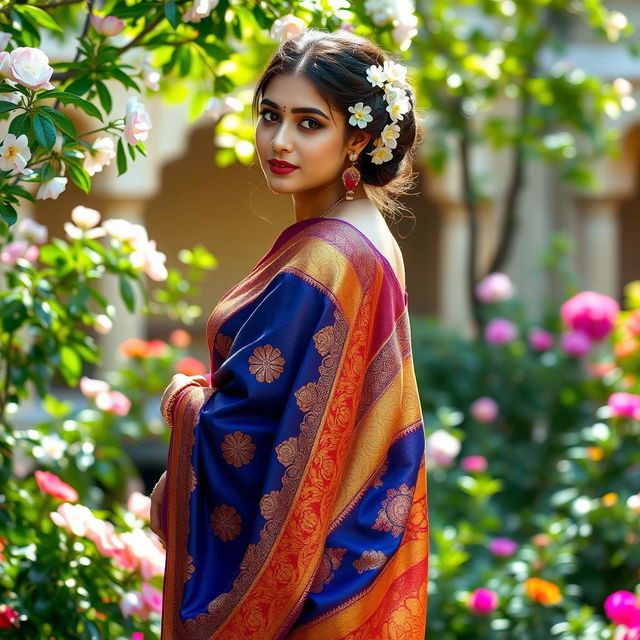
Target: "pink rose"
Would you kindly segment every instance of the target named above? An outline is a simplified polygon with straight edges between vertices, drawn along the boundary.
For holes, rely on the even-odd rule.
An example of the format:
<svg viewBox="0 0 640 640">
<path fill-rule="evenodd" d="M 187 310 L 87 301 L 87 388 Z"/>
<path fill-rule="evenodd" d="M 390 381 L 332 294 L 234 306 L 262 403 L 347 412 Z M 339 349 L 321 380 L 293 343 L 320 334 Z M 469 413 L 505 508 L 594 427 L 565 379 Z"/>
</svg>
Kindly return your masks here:
<svg viewBox="0 0 640 640">
<path fill-rule="evenodd" d="M 591 347 L 591 340 L 586 334 L 579 330 L 575 330 L 562 334 L 561 339 L 562 350 L 568 355 L 576 357 L 580 357 L 586 355 L 589 351 Z"/>
<path fill-rule="evenodd" d="M 444 467 L 448 467 L 452 465 L 453 461 L 458 454 L 461 448 L 460 441 L 451 434 L 443 429 L 439 429 L 430 434 L 426 441 L 426 455 L 428 459 L 438 466 Z"/>
<path fill-rule="evenodd" d="M 504 318 L 494 318 L 486 325 L 484 335 L 487 342 L 494 345 L 502 345 L 514 341 L 517 337 L 517 327 L 511 322 Z"/>
<path fill-rule="evenodd" d="M 467 606 L 469 610 L 478 615 L 489 615 L 497 608 L 498 602 L 498 594 L 492 590 L 482 587 L 472 592 L 467 599 Z"/>
<path fill-rule="evenodd" d="M 628 393 L 629 392 L 616 392 L 609 397 L 608 404 L 612 416 L 617 417 L 628 417 L 633 419 L 640 420 L 640 395 Z"/>
<path fill-rule="evenodd" d="M 127 509 L 130 511 L 140 519 L 150 521 L 150 511 L 151 501 L 150 497 L 143 494 L 138 491 L 133 491 L 129 496 L 127 502 Z"/>
<path fill-rule="evenodd" d="M 463 470 L 469 473 L 482 472 L 486 470 L 487 466 L 487 461 L 485 457 L 480 455 L 471 455 L 463 458 L 461 462 L 461 466 Z"/>
<path fill-rule="evenodd" d="M 495 421 L 498 414 L 498 405 L 491 397 L 481 397 L 473 402 L 470 407 L 470 412 L 473 419 L 480 423 L 487 424 Z"/>
<path fill-rule="evenodd" d="M 604 609 L 607 616 L 617 625 L 624 625 L 631 628 L 640 626 L 640 604 L 634 593 L 627 591 L 620 590 L 609 595 L 606 599 L 604 605 Z"/>
<path fill-rule="evenodd" d="M 517 543 L 509 538 L 500 537 L 492 540 L 489 544 L 489 549 L 494 555 L 501 556 L 509 556 L 514 554 L 518 547 Z"/>
<path fill-rule="evenodd" d="M 160 614 L 162 613 L 162 592 L 155 588 L 147 582 L 143 582 L 141 589 L 143 601 L 148 610 Z"/>
<path fill-rule="evenodd" d="M 152 126 L 150 118 L 143 104 L 139 103 L 136 96 L 131 96 L 127 101 L 126 108 L 124 136 L 127 143 L 135 147 L 139 141 L 143 141 L 147 139 Z"/>
<path fill-rule="evenodd" d="M 90 22 L 94 29 L 100 34 L 104 36 L 113 36 L 119 34 L 124 29 L 125 24 L 122 20 L 110 15 L 102 17 L 92 13 L 90 17 Z"/>
<path fill-rule="evenodd" d="M 49 60 L 46 54 L 39 49 L 30 47 L 19 47 L 8 53 L 4 51 L 0 53 L 0 74 L 32 90 L 56 88 L 49 81 L 54 69 L 48 64 Z"/>
<path fill-rule="evenodd" d="M 100 391 L 95 398 L 96 406 L 102 411 L 113 413 L 119 416 L 124 416 L 128 415 L 131 406 L 131 402 L 125 395 L 118 391 Z"/>
<path fill-rule="evenodd" d="M 26 242 L 22 240 L 17 240 L 4 246 L 0 252 L 0 261 L 6 264 L 15 264 L 18 259 L 22 258 L 32 262 L 38 259 L 39 255 L 39 249 L 34 245 L 30 245 Z"/>
<path fill-rule="evenodd" d="M 75 505 L 65 502 L 57 507 L 56 512 L 50 512 L 49 516 L 54 523 L 59 527 L 69 530 L 75 535 L 80 536 L 85 536 L 87 531 L 88 523 L 95 518 L 90 509 L 83 505 Z"/>
<path fill-rule="evenodd" d="M 561 308 L 561 318 L 567 326 L 575 331 L 580 331 L 588 336 L 593 341 L 602 341 L 614 328 L 620 311 L 618 303 L 613 298 L 591 291 L 585 291 L 574 296 L 565 302 Z"/>
<path fill-rule="evenodd" d="M 533 350 L 542 352 L 547 351 L 553 348 L 554 340 L 553 334 L 545 330 L 538 328 L 532 328 L 529 332 L 528 336 L 530 345 Z"/>
<path fill-rule="evenodd" d="M 513 287 L 510 279 L 505 273 L 495 272 L 489 274 L 477 284 L 475 290 L 478 300 L 484 304 L 500 302 L 510 299 L 513 295 Z"/>
</svg>

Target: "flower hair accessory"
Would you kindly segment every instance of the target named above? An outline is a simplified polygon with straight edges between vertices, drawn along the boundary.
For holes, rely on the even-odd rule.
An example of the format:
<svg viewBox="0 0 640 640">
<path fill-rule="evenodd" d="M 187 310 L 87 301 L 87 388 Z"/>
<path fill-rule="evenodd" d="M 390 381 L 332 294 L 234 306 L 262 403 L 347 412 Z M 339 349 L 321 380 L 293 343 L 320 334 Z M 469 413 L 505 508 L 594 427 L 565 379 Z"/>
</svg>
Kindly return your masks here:
<svg viewBox="0 0 640 640">
<path fill-rule="evenodd" d="M 384 99 L 387 103 L 386 111 L 390 114 L 391 122 L 385 126 L 379 137 L 374 140 L 374 150 L 367 153 L 372 157 L 373 164 L 381 164 L 392 159 L 392 149 L 397 148 L 397 139 L 400 133 L 400 127 L 397 123 L 411 110 L 411 105 L 408 92 L 405 87 L 407 67 L 399 63 L 390 60 L 384 62 L 384 66 L 372 65 L 366 71 L 367 80 L 375 87 L 381 87 L 384 91 Z M 349 124 L 363 128 L 374 119 L 371 114 L 371 106 L 359 102 L 347 109 L 353 114 L 349 119 Z"/>
</svg>

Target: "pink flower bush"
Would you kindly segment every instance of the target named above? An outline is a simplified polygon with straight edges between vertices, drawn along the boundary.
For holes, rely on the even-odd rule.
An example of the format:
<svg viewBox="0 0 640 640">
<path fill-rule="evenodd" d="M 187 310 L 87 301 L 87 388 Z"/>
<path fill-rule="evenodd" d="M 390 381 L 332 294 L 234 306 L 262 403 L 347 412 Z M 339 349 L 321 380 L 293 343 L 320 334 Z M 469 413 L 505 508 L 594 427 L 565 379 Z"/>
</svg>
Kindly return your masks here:
<svg viewBox="0 0 640 640">
<path fill-rule="evenodd" d="M 640 395 L 624 392 L 618 392 L 611 395 L 608 400 L 608 406 L 611 412 L 611 415 L 615 417 L 628 417 L 636 420 L 640 420 Z"/>
<path fill-rule="evenodd" d="M 486 470 L 487 466 L 487 461 L 485 457 L 481 455 L 470 455 L 472 456 L 467 456 L 462 459 L 461 464 L 462 469 L 467 472 L 470 473 L 482 472 Z"/>
<path fill-rule="evenodd" d="M 30 245 L 26 242 L 22 240 L 17 240 L 4 246 L 0 253 L 0 262 L 7 264 L 15 264 L 20 257 L 27 260 L 30 262 L 35 262 L 39 256 L 39 251 L 38 247 L 34 245 Z"/>
<path fill-rule="evenodd" d="M 561 339 L 561 345 L 564 352 L 568 355 L 575 357 L 580 357 L 586 355 L 590 350 L 592 343 L 588 335 L 581 331 L 575 330 L 562 334 Z"/>
<path fill-rule="evenodd" d="M 131 406 L 131 402 L 125 395 L 118 391 L 103 391 L 98 393 L 95 399 L 96 405 L 100 410 L 120 416 L 124 416 L 128 415 Z"/>
<path fill-rule="evenodd" d="M 131 591 L 124 594 L 119 604 L 120 610 L 125 618 L 135 615 L 144 620 L 148 620 L 150 612 L 155 612 L 159 614 L 162 612 L 162 593 L 146 582 L 142 584 L 141 592 L 135 592 Z"/>
<path fill-rule="evenodd" d="M 517 338 L 518 332 L 516 325 L 507 319 L 498 317 L 499 318 L 494 318 L 486 325 L 484 333 L 485 340 L 489 343 L 495 345 L 501 345 L 509 343 L 513 341 Z"/>
<path fill-rule="evenodd" d="M 436 466 L 447 467 L 451 466 L 461 447 L 460 441 L 454 436 L 447 431 L 439 429 L 430 434 L 426 441 L 426 455 Z"/>
<path fill-rule="evenodd" d="M 553 348 L 554 340 L 553 334 L 540 328 L 532 328 L 529 332 L 528 336 L 529 344 L 533 350 L 541 352 L 548 351 Z"/>
<path fill-rule="evenodd" d="M 494 555 L 506 557 L 514 554 L 518 547 L 517 543 L 513 540 L 504 537 L 500 537 L 492 540 L 489 544 L 489 549 Z"/>
<path fill-rule="evenodd" d="M 491 397 L 480 397 L 471 404 L 470 409 L 470 413 L 474 420 L 480 423 L 487 424 L 495 421 L 498 415 L 498 405 Z"/>
<path fill-rule="evenodd" d="M 495 272 L 489 274 L 476 285 L 475 292 L 479 301 L 485 304 L 500 302 L 510 299 L 513 295 L 513 287 L 510 279 L 505 273 Z"/>
<path fill-rule="evenodd" d="M 34 474 L 37 483 L 40 489 L 46 493 L 60 499 L 70 502 L 76 502 L 79 497 L 77 491 L 54 474 L 47 471 L 36 470 Z"/>
<path fill-rule="evenodd" d="M 588 336 L 591 340 L 601 341 L 609 335 L 615 326 L 620 311 L 618 303 L 613 298 L 591 291 L 585 291 L 579 293 L 562 304 L 560 314 L 565 325 L 575 331 L 580 331 Z"/>
<path fill-rule="evenodd" d="M 615 625 L 623 625 L 630 628 L 640 628 L 640 602 L 633 592 L 620 590 L 613 593 L 608 596 L 605 601 L 604 606 L 605 613 L 612 621 Z"/>
<path fill-rule="evenodd" d="M 469 610 L 478 615 L 489 615 L 498 607 L 498 594 L 488 588 L 480 587 L 471 593 L 467 599 L 466 603 Z"/>
</svg>

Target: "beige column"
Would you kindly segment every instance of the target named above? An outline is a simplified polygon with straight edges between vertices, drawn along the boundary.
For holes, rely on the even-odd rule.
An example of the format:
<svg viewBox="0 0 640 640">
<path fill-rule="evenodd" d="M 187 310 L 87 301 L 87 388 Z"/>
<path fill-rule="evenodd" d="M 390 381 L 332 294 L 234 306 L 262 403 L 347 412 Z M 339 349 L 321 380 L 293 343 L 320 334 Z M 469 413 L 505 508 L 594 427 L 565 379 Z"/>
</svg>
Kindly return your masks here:
<svg viewBox="0 0 640 640">
<path fill-rule="evenodd" d="M 440 241 L 439 292 L 439 318 L 443 326 L 450 330 L 454 330 L 464 336 L 469 337 L 472 332 L 470 317 L 470 308 L 468 303 L 466 266 L 469 249 L 469 236 L 467 220 L 463 204 L 458 202 L 440 203 L 443 216 Z"/>
<path fill-rule="evenodd" d="M 582 220 L 580 255 L 580 262 L 584 288 L 590 290 L 616 298 L 619 288 L 619 266 L 618 262 L 619 230 L 618 212 L 619 208 L 619 199 L 612 197 L 601 198 L 580 198 L 577 203 L 577 208 Z"/>
</svg>

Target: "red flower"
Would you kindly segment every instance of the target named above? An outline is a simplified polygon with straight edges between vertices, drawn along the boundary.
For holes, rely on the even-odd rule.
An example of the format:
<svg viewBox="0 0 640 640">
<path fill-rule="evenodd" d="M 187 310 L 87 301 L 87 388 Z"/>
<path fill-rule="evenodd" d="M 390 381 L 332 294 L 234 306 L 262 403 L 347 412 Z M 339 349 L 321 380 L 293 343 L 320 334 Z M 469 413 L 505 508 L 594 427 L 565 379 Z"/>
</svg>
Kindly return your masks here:
<svg viewBox="0 0 640 640">
<path fill-rule="evenodd" d="M 75 489 L 61 480 L 59 477 L 52 473 L 47 471 L 36 470 L 35 475 L 38 486 L 44 492 L 68 502 L 77 502 L 79 498 L 78 494 Z"/>
<path fill-rule="evenodd" d="M 6 605 L 0 603 L 0 628 L 11 628 L 15 626 L 19 626 L 19 617 L 16 611 L 15 611 Z"/>
<path fill-rule="evenodd" d="M 122 342 L 120 345 L 120 352 L 126 357 L 134 357 L 147 358 L 147 342 L 141 339 L 136 338 L 132 338 Z"/>
<path fill-rule="evenodd" d="M 205 373 L 206 369 L 205 365 L 196 358 L 189 357 L 185 357 L 178 362 L 176 368 L 178 372 L 188 376 L 202 375 Z"/>
<path fill-rule="evenodd" d="M 159 357 L 165 354 L 167 347 L 167 343 L 161 340 L 152 340 L 147 343 L 146 357 Z"/>
</svg>

